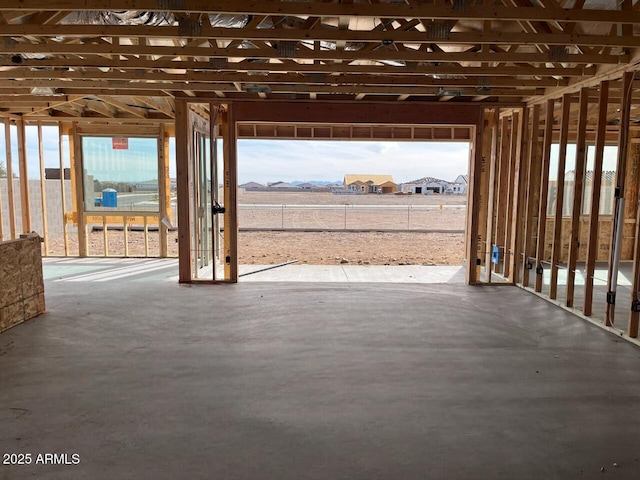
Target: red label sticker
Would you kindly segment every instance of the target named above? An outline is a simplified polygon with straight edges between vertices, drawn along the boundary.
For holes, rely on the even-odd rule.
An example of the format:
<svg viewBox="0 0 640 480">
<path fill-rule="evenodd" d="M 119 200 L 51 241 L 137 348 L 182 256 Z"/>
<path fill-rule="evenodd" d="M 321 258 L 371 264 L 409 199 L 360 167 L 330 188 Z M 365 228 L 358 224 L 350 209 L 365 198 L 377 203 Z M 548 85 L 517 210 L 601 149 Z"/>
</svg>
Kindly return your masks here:
<svg viewBox="0 0 640 480">
<path fill-rule="evenodd" d="M 128 138 L 124 137 L 113 137 L 112 140 L 112 149 L 117 150 L 128 150 Z"/>
</svg>

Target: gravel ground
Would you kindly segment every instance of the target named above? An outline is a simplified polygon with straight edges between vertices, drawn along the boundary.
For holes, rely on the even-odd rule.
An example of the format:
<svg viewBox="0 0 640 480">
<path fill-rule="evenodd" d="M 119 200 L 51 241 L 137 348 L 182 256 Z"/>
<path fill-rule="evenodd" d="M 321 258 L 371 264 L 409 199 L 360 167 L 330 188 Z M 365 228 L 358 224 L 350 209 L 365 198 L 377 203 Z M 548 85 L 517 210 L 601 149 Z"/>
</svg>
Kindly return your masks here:
<svg viewBox="0 0 640 480">
<path fill-rule="evenodd" d="M 367 195 L 338 196 L 325 193 L 304 193 L 240 192 L 239 204 L 277 205 L 394 205 L 398 206 L 417 205 L 455 205 L 454 208 L 435 209 L 427 212 L 411 212 L 411 228 L 447 230 L 451 232 L 412 232 L 402 231 L 407 225 L 407 211 L 386 211 L 379 214 L 361 210 L 348 211 L 349 228 L 399 228 L 398 232 L 382 232 L 374 231 L 358 232 L 342 231 L 308 232 L 266 231 L 262 232 L 240 231 L 239 236 L 239 264 L 276 264 L 295 259 L 302 263 L 322 265 L 343 263 L 381 265 L 461 265 L 464 255 L 464 236 L 465 196 Z M 309 227 L 343 228 L 343 215 L 333 223 L 328 217 L 336 213 L 300 211 L 287 210 L 285 221 L 289 227 Z M 149 232 L 146 249 L 144 232 L 132 231 L 128 233 L 128 255 L 134 257 L 159 255 L 158 232 Z M 108 254 L 114 256 L 123 256 L 125 239 L 123 231 L 108 231 Z M 240 226 L 244 228 L 265 227 L 259 210 L 240 210 Z M 104 256 L 104 234 L 99 231 L 89 233 L 89 255 Z M 49 255 L 64 255 L 64 243 L 62 239 L 49 239 Z M 178 255 L 177 232 L 170 232 L 168 242 L 169 256 Z M 78 249 L 76 235 L 69 235 L 70 255 L 77 255 Z M 273 227 L 278 228 L 280 222 L 275 218 Z"/>
</svg>

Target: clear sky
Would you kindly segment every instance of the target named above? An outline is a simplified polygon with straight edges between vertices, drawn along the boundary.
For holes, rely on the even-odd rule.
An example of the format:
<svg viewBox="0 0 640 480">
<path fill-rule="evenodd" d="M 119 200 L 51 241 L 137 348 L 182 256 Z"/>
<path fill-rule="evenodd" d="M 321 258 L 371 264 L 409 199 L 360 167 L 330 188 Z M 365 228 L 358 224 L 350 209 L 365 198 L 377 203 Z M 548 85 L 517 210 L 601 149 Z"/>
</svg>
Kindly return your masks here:
<svg viewBox="0 0 640 480">
<path fill-rule="evenodd" d="M 451 181 L 459 175 L 468 173 L 469 150 L 467 143 L 399 142 L 323 141 L 240 140 L 238 144 L 239 172 L 239 184 L 253 181 L 261 183 L 280 181 L 341 181 L 345 174 L 353 173 L 376 174 L 391 174 L 398 183 L 429 176 Z M 58 132 L 57 127 L 44 127 L 43 130 L 45 167 L 59 168 L 59 155 L 57 141 Z M 39 166 L 37 142 L 37 131 L 35 127 L 26 127 L 26 137 L 29 178 L 39 178 Z M 606 147 L 605 152 L 604 170 L 615 170 L 617 151 L 616 147 Z M 558 145 L 552 147 L 552 158 L 550 168 L 550 179 L 556 178 L 557 168 Z M 574 169 L 575 164 L 575 145 L 568 145 L 566 171 Z M 16 128 L 12 126 L 12 145 L 14 170 L 17 174 L 17 159 Z M 0 128 L 0 162 L 5 162 L 4 131 Z M 170 175 L 175 178 L 175 163 L 174 142 L 171 142 Z M 593 148 L 589 148 L 588 170 L 593 168 Z M 68 158 L 68 147 L 64 144 L 63 153 Z M 149 175 L 145 171 L 144 178 Z"/>
</svg>

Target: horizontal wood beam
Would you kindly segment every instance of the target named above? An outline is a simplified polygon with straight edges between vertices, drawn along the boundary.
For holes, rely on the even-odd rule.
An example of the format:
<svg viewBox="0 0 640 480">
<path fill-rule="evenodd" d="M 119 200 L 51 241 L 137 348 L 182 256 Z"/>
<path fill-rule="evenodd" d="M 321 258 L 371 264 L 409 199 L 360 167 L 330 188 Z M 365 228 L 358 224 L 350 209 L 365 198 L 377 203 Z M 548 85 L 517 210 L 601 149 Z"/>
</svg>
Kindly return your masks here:
<svg viewBox="0 0 640 480">
<path fill-rule="evenodd" d="M 376 85 L 321 85 L 286 84 L 270 84 L 266 93 L 300 93 L 304 92 L 357 94 L 362 93 L 377 95 L 401 95 L 399 94 L 438 96 L 441 92 L 441 87 Z M 77 80 L 73 81 L 74 90 L 84 89 L 86 94 L 98 89 L 111 89 L 118 91 L 121 95 L 126 93 L 129 87 L 134 91 L 147 90 L 155 91 L 160 87 L 167 91 L 222 92 L 238 92 L 237 86 L 230 82 L 222 83 L 203 82 L 199 83 L 182 82 L 150 83 L 116 81 Z M 499 88 L 490 88 L 486 94 L 492 96 L 523 96 L 540 95 L 544 93 L 544 89 L 530 88 L 519 89 Z M 57 89 L 66 87 L 70 82 L 64 80 L 24 79 L 19 82 L 22 87 L 47 87 Z M 476 96 L 478 91 L 474 88 L 457 88 L 455 96 Z M 0 80 L 0 95 L 3 89 L 14 89 L 17 82 L 12 80 Z M 264 84 L 260 81 L 256 81 L 260 88 Z M 248 89 L 255 88 L 251 84 Z"/>
<path fill-rule="evenodd" d="M 246 102 L 238 101 L 233 103 L 236 121 L 260 122 L 317 123 L 379 124 L 440 125 L 475 125 L 480 117 L 479 113 L 483 110 L 483 106 L 436 104 L 424 104 L 409 102 L 400 102 L 387 104 L 373 103 L 348 103 L 282 102 L 273 103 L 265 102 Z"/>
<path fill-rule="evenodd" d="M 202 38 L 211 40 L 316 41 L 336 41 L 367 43 L 377 43 L 388 42 L 413 44 L 466 45 L 487 44 L 491 45 L 534 44 L 564 46 L 572 45 L 610 47 L 640 47 L 640 36 L 628 35 L 590 35 L 582 33 L 546 33 L 540 32 L 536 34 L 500 32 L 451 32 L 443 39 L 434 38 L 422 31 L 397 29 L 393 30 L 342 30 L 326 28 L 306 29 L 238 28 L 214 28 L 204 24 L 198 31 L 188 33 L 190 39 Z M 5 25 L 0 31 L 0 37 L 14 37 L 18 36 L 82 38 L 108 37 L 161 39 L 172 38 L 176 39 L 186 37 L 178 26 L 110 25 L 53 25 L 19 24 L 17 25 Z"/>
<path fill-rule="evenodd" d="M 243 73 L 219 72 L 198 72 L 170 73 L 155 70 L 144 73 L 152 76 L 154 81 L 184 82 L 220 82 L 314 84 L 353 84 L 386 85 L 439 86 L 481 87 L 485 88 L 496 87 L 557 87 L 569 85 L 567 79 L 556 80 L 552 78 L 532 79 L 515 78 L 502 76 L 493 78 L 477 77 L 467 74 L 466 78 L 445 78 L 438 76 L 413 75 L 409 76 L 348 74 L 338 75 L 315 75 L 295 73 L 273 73 L 262 75 Z M 121 71 L 114 69 L 108 72 L 98 71 L 75 70 L 45 71 L 19 67 L 8 70 L 0 71 L 0 79 L 12 79 L 16 78 L 27 79 L 76 79 L 99 78 L 103 80 L 122 80 L 139 82 L 143 73 L 138 70 Z"/>
<path fill-rule="evenodd" d="M 140 55 L 174 57 L 192 57 L 266 59 L 286 59 L 274 48 L 259 48 L 251 49 L 208 47 L 185 47 L 137 45 L 120 45 L 104 43 L 55 43 L 35 44 L 6 42 L 0 44 L 0 54 L 20 54 L 97 55 L 112 55 L 135 56 Z M 363 60 L 386 61 L 432 62 L 488 62 L 511 63 L 550 63 L 555 61 L 549 53 L 525 53 L 468 51 L 456 52 L 414 50 L 409 48 L 399 49 L 389 48 L 385 46 L 376 50 L 362 49 L 362 51 L 332 50 L 314 50 L 300 47 L 293 57 L 297 59 L 330 61 L 335 60 L 350 61 Z M 562 62 L 578 64 L 613 64 L 628 63 L 629 55 L 572 54 L 568 53 Z"/>
<path fill-rule="evenodd" d="M 240 61 L 230 61 L 225 65 L 213 65 L 210 61 L 176 60 L 161 58 L 154 60 L 148 60 L 132 57 L 114 60 L 101 57 L 91 56 L 85 58 L 64 58 L 48 57 L 41 59 L 22 59 L 20 66 L 33 68 L 56 67 L 72 68 L 74 67 L 91 68 L 144 69 L 160 69 L 226 72 L 274 72 L 325 73 L 340 73 L 385 74 L 418 76 L 425 75 L 496 76 L 496 69 L 492 67 L 463 66 L 452 64 L 428 65 L 412 65 L 410 69 L 405 66 L 379 65 L 354 65 L 343 63 L 300 63 L 296 62 L 280 63 L 272 63 Z M 573 67 L 573 68 L 519 65 L 515 67 L 500 66 L 500 75 L 527 77 L 527 76 L 580 77 L 596 74 L 596 67 Z"/>
<path fill-rule="evenodd" d="M 207 0 L 175 1 L 141 0 L 92 0 L 90 9 L 117 11 L 134 9 L 146 11 L 165 11 L 169 9 L 174 12 L 189 13 L 211 13 L 259 15 L 331 17 L 338 17 L 342 16 L 387 18 L 456 20 L 460 19 L 491 20 L 498 19 L 520 21 L 583 22 L 627 24 L 640 23 L 640 14 L 637 10 L 575 9 L 497 6 L 469 6 L 465 8 L 456 8 L 444 5 L 395 3 L 391 5 L 382 3 L 359 3 L 285 2 L 270 0 L 248 0 L 240 2 L 236 0 L 218 0 L 214 2 Z M 0 11 L 17 12 L 41 11 L 43 6 L 40 0 L 22 0 L 0 5 Z M 83 5 L 65 0 L 52 0 L 47 3 L 47 10 L 73 11 L 86 9 L 88 5 Z"/>
</svg>

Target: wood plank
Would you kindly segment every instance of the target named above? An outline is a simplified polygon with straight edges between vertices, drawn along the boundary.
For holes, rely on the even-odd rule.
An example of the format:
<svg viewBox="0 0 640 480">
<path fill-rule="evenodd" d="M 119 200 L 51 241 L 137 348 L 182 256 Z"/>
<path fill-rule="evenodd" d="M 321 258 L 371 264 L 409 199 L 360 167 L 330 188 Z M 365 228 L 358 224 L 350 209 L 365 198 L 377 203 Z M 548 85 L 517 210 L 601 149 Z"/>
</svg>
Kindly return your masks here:
<svg viewBox="0 0 640 480">
<path fill-rule="evenodd" d="M 469 19 L 480 20 L 492 20 L 496 19 L 518 21 L 600 22 L 625 24 L 630 23 L 640 23 L 640 14 L 636 11 L 628 11 L 601 9 L 577 9 L 518 7 L 498 5 L 468 6 L 462 9 L 440 4 L 434 6 L 432 2 L 425 4 L 394 4 L 392 9 L 385 3 L 353 3 L 283 2 L 272 0 L 251 0 L 240 3 L 236 0 L 219 0 L 214 3 L 206 0 L 193 0 L 189 2 L 172 2 L 172 11 L 183 13 L 219 13 L 237 15 L 261 15 L 323 17 L 338 17 L 345 16 L 358 17 L 401 18 L 409 19 L 422 18 L 449 20 Z M 42 2 L 38 0 L 22 0 L 18 3 L 0 5 L 0 11 L 15 12 L 42 11 Z M 93 0 L 90 7 L 94 10 L 131 10 L 131 0 Z M 164 11 L 167 3 L 154 0 L 136 0 L 136 9 L 146 11 Z M 46 8 L 62 11 L 74 11 L 78 9 L 77 3 L 64 0 L 53 0 Z"/>
<path fill-rule="evenodd" d="M 42 232 L 44 251 L 45 256 L 49 256 L 49 244 L 48 225 L 47 212 L 46 189 L 46 184 L 44 160 L 44 153 L 43 138 L 42 123 L 38 121 L 37 125 L 38 145 L 38 149 L 40 173 L 41 202 L 42 222 Z"/>
<path fill-rule="evenodd" d="M 7 55 L 53 54 L 58 55 L 76 55 L 139 56 L 192 57 L 278 59 L 284 58 L 276 49 L 264 47 L 252 48 L 249 52 L 245 49 L 198 46 L 138 45 L 102 43 L 42 43 L 10 42 L 0 44 L 0 53 Z M 385 59 L 389 60 L 409 62 L 489 62 L 512 63 L 545 63 L 549 61 L 549 53 L 533 52 L 500 51 L 495 47 L 489 52 L 463 50 L 459 51 L 443 51 L 439 49 L 432 51 L 408 49 L 385 50 Z M 295 55 L 295 59 L 334 61 L 380 60 L 380 53 L 376 51 L 367 51 L 363 49 L 358 51 L 331 49 L 324 50 L 298 49 Z M 622 62 L 626 63 L 630 60 L 628 55 L 577 53 L 567 53 L 564 62 L 578 64 L 616 65 Z M 145 83 L 141 83 L 136 88 L 144 88 Z"/>
<path fill-rule="evenodd" d="M 549 296 L 552 300 L 557 298 L 557 290 L 559 263 L 562 250 L 562 228 L 566 159 L 568 139 L 568 131 L 570 116 L 570 107 L 571 99 L 570 95 L 565 94 L 562 99 L 561 130 L 557 176 L 556 181 L 556 192 L 554 222 L 554 230 L 551 261 L 551 272 Z"/>
<path fill-rule="evenodd" d="M 587 116 L 589 105 L 589 93 L 587 88 L 583 88 L 580 93 L 579 106 L 578 131 L 578 137 L 576 149 L 575 177 L 573 195 L 573 200 L 567 272 L 566 307 L 573 307 L 574 294 L 575 290 L 575 271 L 577 263 L 579 250 L 580 229 L 581 229 L 580 219 L 582 208 L 582 203 L 584 180 L 586 172 L 587 152 L 586 138 Z"/>
<path fill-rule="evenodd" d="M 158 164 L 159 178 L 159 211 L 160 218 L 167 217 L 173 224 L 170 194 L 170 185 L 169 158 L 170 153 L 169 148 L 169 136 L 165 129 L 161 129 L 161 136 L 158 140 L 159 166 Z M 163 222 L 159 222 L 158 228 L 159 230 L 159 256 L 164 258 L 168 256 L 168 228 Z"/>
<path fill-rule="evenodd" d="M 511 221 L 511 243 L 510 248 L 512 253 L 509 280 L 513 283 L 519 283 L 522 248 L 522 234 L 523 204 L 524 200 L 523 191 L 524 187 L 523 183 L 527 173 L 524 163 L 524 158 L 526 154 L 527 142 L 523 141 L 526 135 L 529 116 L 529 112 L 528 108 L 524 108 L 519 116 L 518 123 L 516 141 L 517 146 L 514 166 L 513 183 L 513 202 L 511 210 L 512 214 Z"/>
<path fill-rule="evenodd" d="M 509 117 L 505 116 L 501 118 L 500 127 L 500 156 L 498 160 L 498 177 L 496 213 L 496 231 L 494 239 L 494 243 L 499 249 L 498 263 L 495 269 L 496 273 L 504 274 L 504 267 L 506 251 L 504 240 L 506 234 L 507 200 L 509 188 L 508 184 L 509 172 L 509 158 L 510 140 Z"/>
<path fill-rule="evenodd" d="M 7 118 L 4 119 L 5 147 L 6 168 L 7 176 L 7 191 L 8 203 L 9 219 L 10 239 L 17 239 L 16 229 L 16 221 L 15 202 L 13 178 L 13 169 L 12 158 L 11 139 L 10 120 Z"/>
<path fill-rule="evenodd" d="M 22 233 L 30 233 L 32 229 L 31 226 L 31 216 L 29 187 L 28 176 L 28 166 L 26 149 L 25 130 L 25 126 L 24 121 L 21 120 L 16 122 L 17 130 L 18 156 L 19 165 L 21 212 L 21 219 Z"/>
<path fill-rule="evenodd" d="M 61 196 L 61 211 L 63 215 L 63 236 L 65 256 L 69 256 L 70 253 L 67 222 L 66 193 L 64 169 L 63 140 L 64 132 L 62 124 L 58 124 L 58 137 L 59 159 L 60 178 Z"/>
<path fill-rule="evenodd" d="M 508 170 L 507 185 L 507 191 L 504 246 L 505 252 L 503 276 L 511 279 L 511 272 L 514 262 L 512 246 L 513 211 L 516 171 L 515 163 L 519 146 L 517 142 L 518 136 L 518 130 L 520 123 L 520 111 L 514 111 L 511 115 L 510 146 L 507 166 Z"/>
<path fill-rule="evenodd" d="M 488 194 L 487 203 L 487 222 L 485 240 L 485 248 L 486 252 L 485 259 L 486 283 L 491 283 L 494 266 L 492 259 L 492 252 L 494 239 L 496 203 L 497 197 L 496 193 L 497 185 L 497 180 L 499 176 L 498 169 L 498 140 L 499 118 L 499 112 L 494 110 L 489 122 L 489 128 L 491 131 L 491 144 L 490 149 L 489 172 Z"/>
<path fill-rule="evenodd" d="M 396 43 L 424 44 L 433 43 L 434 39 L 416 29 L 388 29 L 358 30 L 319 28 L 310 30 L 299 28 L 280 29 L 276 32 L 269 28 L 230 28 L 205 26 L 198 32 L 189 33 L 190 39 L 267 41 L 275 39 L 286 41 L 308 41 L 373 43 L 378 44 L 385 40 L 390 40 Z M 631 34 L 627 35 L 601 35 L 584 33 L 546 32 L 522 32 L 486 31 L 461 31 L 448 33 L 446 44 L 476 44 L 485 46 L 496 45 L 527 44 L 527 43 L 562 46 L 573 44 L 582 46 L 611 47 L 640 47 L 639 39 Z M 127 39 L 135 36 L 144 39 L 148 38 L 179 39 L 184 38 L 178 26 L 112 25 L 54 25 L 41 25 L 31 22 L 27 24 L 12 24 L 3 26 L 0 36 L 13 37 L 22 36 L 80 38 L 85 37 L 118 37 Z M 483 52 L 491 51 L 486 48 Z"/>
<path fill-rule="evenodd" d="M 607 304 L 605 315 L 605 326 L 613 326 L 615 319 L 615 298 L 617 287 L 617 266 L 619 259 L 618 253 L 614 247 L 616 243 L 616 233 L 618 229 L 623 227 L 619 223 L 618 211 L 621 206 L 621 199 L 624 199 L 625 193 L 626 171 L 630 117 L 631 99 L 632 85 L 634 76 L 634 72 L 626 72 L 623 78 L 623 96 L 620 108 L 621 121 L 620 122 L 620 133 L 618 147 L 618 153 L 616 173 L 616 185 L 617 191 L 611 235 L 610 252 L 610 259 L 607 280 L 607 288 L 608 296 L 612 299 Z"/>
<path fill-rule="evenodd" d="M 83 188 L 82 145 L 81 138 L 77 131 L 75 123 L 69 135 L 70 165 L 72 198 L 73 211 L 76 216 L 78 238 L 79 256 L 84 257 L 88 256 L 88 242 L 86 222 L 84 216 Z"/>
<path fill-rule="evenodd" d="M 479 201 L 477 208 L 479 213 L 478 232 L 478 241 L 476 257 L 478 262 L 483 262 L 486 258 L 487 251 L 490 251 L 488 237 L 486 236 L 488 220 L 489 172 L 488 164 L 491 156 L 491 143 L 493 127 L 497 118 L 495 109 L 489 109 L 485 114 L 483 133 L 480 172 L 481 176 L 480 181 L 480 192 Z M 490 278 L 491 263 L 484 266 Z M 480 281 L 480 272 L 478 272 L 478 281 Z M 453 129 L 449 129 L 450 135 Z"/>
<path fill-rule="evenodd" d="M 535 216 L 538 212 L 539 204 L 541 164 L 540 159 L 540 144 L 539 140 L 540 128 L 540 105 L 534 105 L 532 111 L 532 116 L 529 143 L 528 170 L 528 179 L 526 183 L 526 207 L 524 227 L 524 243 L 523 272 L 522 285 L 526 287 L 530 284 L 530 271 L 527 267 L 529 263 L 533 264 L 533 260 L 535 253 L 534 233 L 536 232 L 537 226 L 534 221 Z"/>
<path fill-rule="evenodd" d="M 603 81 L 600 85 L 597 132 L 595 148 L 594 167 L 591 196 L 591 204 L 589 218 L 589 231 L 587 247 L 587 255 L 585 267 L 585 279 L 583 313 L 586 316 L 592 316 L 592 311 L 593 289 L 595 264 L 599 247 L 599 233 L 598 231 L 599 221 L 600 194 L 602 179 L 602 172 L 605 142 L 607 121 L 609 86 L 609 81 Z"/>
<path fill-rule="evenodd" d="M 192 231 L 190 201 L 191 196 L 190 185 L 192 181 L 189 170 L 189 150 L 188 146 L 190 141 L 187 104 L 184 100 L 176 99 L 176 115 L 175 119 L 176 133 L 176 163 L 177 189 L 179 201 L 177 206 L 178 210 L 179 268 L 179 282 L 183 283 L 192 281 L 192 262 L 191 243 Z"/>
<path fill-rule="evenodd" d="M 223 138 L 224 166 L 224 204 L 226 211 L 224 217 L 225 234 L 224 237 L 224 247 L 225 257 L 224 261 L 225 269 L 225 280 L 232 283 L 237 283 L 238 279 L 238 258 L 237 241 L 238 229 L 237 206 L 237 149 L 236 126 L 233 106 L 228 106 L 226 111 L 222 115 Z"/>
</svg>

